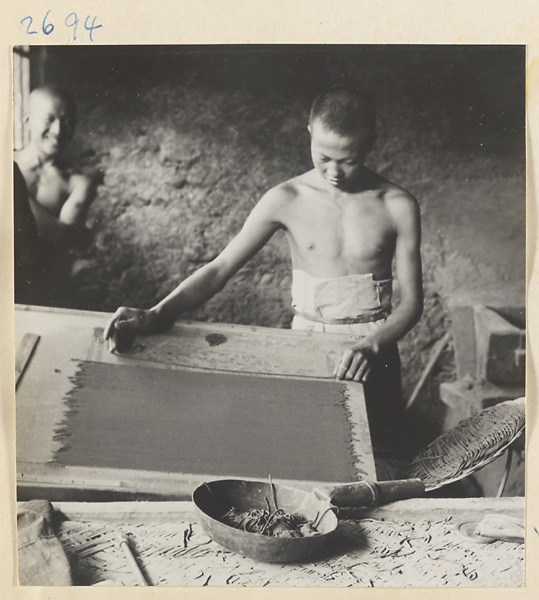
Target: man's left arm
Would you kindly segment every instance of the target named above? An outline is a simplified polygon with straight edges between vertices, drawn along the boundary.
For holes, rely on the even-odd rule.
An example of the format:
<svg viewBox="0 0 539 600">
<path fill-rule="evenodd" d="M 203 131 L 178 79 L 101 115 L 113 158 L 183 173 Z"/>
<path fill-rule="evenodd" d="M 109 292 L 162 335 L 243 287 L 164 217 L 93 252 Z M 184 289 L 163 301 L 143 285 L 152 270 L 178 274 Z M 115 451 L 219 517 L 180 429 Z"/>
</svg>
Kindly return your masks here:
<svg viewBox="0 0 539 600">
<path fill-rule="evenodd" d="M 421 265 L 420 246 L 421 233 L 419 209 L 416 199 L 408 195 L 402 195 L 395 204 L 393 212 L 397 229 L 395 256 L 396 275 L 400 291 L 400 302 L 381 328 L 372 336 L 371 340 L 375 350 L 394 343 L 400 339 L 418 322 L 423 310 L 422 269 Z"/>
<path fill-rule="evenodd" d="M 423 310 L 422 271 L 420 249 L 421 229 L 418 203 L 413 197 L 403 192 L 391 202 L 390 210 L 396 227 L 396 245 L 395 249 L 396 275 L 400 290 L 400 303 L 379 329 L 375 333 L 360 340 L 344 353 L 340 363 L 335 372 L 336 378 L 365 382 L 368 378 L 372 359 L 384 348 L 398 341 L 418 322 Z"/>
</svg>

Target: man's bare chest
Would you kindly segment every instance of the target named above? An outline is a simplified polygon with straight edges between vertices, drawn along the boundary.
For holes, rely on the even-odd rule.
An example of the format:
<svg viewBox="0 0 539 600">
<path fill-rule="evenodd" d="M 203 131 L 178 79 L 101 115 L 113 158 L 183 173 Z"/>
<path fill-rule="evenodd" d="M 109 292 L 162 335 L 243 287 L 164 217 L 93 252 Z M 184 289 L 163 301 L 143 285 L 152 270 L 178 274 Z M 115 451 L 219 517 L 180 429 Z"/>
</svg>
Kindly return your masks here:
<svg viewBox="0 0 539 600">
<path fill-rule="evenodd" d="M 69 194 L 69 181 L 67 176 L 62 172 L 56 169 L 51 168 L 31 173 L 27 181 L 28 186 L 31 197 L 44 207 L 53 213 L 58 213 L 62 207 Z"/>
<path fill-rule="evenodd" d="M 305 258 L 310 257 L 323 260 L 348 260 L 353 262 L 371 260 L 394 254 L 395 228 L 385 211 L 371 206 L 350 205 L 339 207 L 332 210 L 325 207 L 315 207 L 290 216 L 286 225 L 289 238 L 295 250 Z"/>
</svg>

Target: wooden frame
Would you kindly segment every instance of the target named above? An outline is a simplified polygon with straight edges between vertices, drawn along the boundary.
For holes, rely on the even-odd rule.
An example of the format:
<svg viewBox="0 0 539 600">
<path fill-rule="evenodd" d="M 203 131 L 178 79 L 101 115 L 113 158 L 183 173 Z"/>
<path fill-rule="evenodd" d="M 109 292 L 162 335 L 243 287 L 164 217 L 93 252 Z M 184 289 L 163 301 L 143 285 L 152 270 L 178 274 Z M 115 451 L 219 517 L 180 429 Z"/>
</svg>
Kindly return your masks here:
<svg viewBox="0 0 539 600">
<path fill-rule="evenodd" d="M 17 392 L 17 480 L 19 500 L 32 498 L 96 500 L 111 499 L 187 499 L 198 484 L 217 477 L 200 474 L 179 474 L 137 470 L 66 466 L 54 463 L 53 457 L 59 446 L 53 435 L 54 425 L 62 417 L 63 399 L 71 386 L 70 378 L 74 375 L 77 359 L 115 364 L 151 366 L 160 369 L 183 368 L 314 379 L 332 379 L 335 362 L 352 339 L 345 336 L 236 325 L 183 322 L 177 324 L 167 334 L 137 338 L 132 349 L 123 355 L 109 354 L 101 332 L 109 315 L 84 311 L 18 306 L 16 310 L 16 345 L 20 344 L 24 335 L 30 333 L 41 336 L 40 343 L 23 376 Z M 346 381 L 347 417 L 351 425 L 354 466 L 358 479 L 376 479 L 375 469 L 362 384 Z M 276 480 L 280 483 L 308 489 L 328 482 Z"/>
</svg>

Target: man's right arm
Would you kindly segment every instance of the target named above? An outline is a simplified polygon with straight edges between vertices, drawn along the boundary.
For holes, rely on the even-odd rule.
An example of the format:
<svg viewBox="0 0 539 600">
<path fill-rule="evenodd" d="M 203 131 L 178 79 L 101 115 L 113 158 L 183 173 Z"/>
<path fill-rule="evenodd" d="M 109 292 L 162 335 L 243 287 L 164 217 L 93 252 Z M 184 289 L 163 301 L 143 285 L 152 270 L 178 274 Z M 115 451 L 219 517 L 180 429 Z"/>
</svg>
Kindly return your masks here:
<svg viewBox="0 0 539 600">
<path fill-rule="evenodd" d="M 255 207 L 246 220 L 241 230 L 215 259 L 198 270 L 182 282 L 173 291 L 150 310 L 142 310 L 123 307 L 119 308 L 107 324 L 104 334 L 106 339 L 110 339 L 118 331 L 128 329 L 142 334 L 155 333 L 166 329 L 182 314 L 198 307 L 222 290 L 233 275 L 255 255 L 281 226 L 278 217 L 279 207 L 282 203 L 284 193 L 279 186 L 267 193 Z"/>
</svg>

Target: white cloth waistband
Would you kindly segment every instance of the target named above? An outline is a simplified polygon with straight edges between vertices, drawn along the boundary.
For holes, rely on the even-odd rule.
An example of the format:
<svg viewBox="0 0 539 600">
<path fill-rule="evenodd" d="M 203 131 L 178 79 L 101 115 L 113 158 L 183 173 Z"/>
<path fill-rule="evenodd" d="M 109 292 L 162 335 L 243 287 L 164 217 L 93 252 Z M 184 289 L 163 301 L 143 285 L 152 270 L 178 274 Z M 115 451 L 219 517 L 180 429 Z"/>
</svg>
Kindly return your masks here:
<svg viewBox="0 0 539 600">
<path fill-rule="evenodd" d="M 292 305 L 296 314 L 304 318 L 326 323 L 364 323 L 376 321 L 387 317 L 391 313 L 392 279 L 374 280 L 373 274 L 355 274 L 332 278 L 325 278 L 313 276 L 302 270 L 294 269 L 292 285 Z"/>
</svg>

